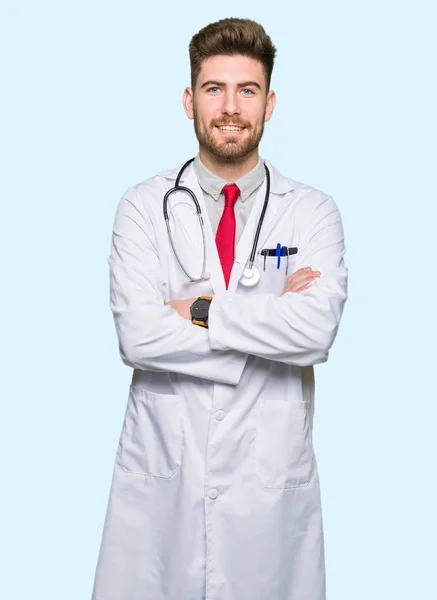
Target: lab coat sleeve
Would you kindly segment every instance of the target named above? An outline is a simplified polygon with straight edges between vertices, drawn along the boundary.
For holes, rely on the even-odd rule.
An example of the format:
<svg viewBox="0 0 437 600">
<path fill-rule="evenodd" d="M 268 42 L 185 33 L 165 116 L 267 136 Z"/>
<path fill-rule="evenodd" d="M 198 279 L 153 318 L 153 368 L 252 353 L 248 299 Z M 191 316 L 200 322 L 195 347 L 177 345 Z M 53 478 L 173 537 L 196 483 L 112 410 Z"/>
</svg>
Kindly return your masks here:
<svg viewBox="0 0 437 600">
<path fill-rule="evenodd" d="M 347 272 L 343 258 L 345 252 L 342 223 L 338 209 L 332 198 L 324 195 L 317 201 L 312 200 L 298 218 L 300 232 L 299 258 L 295 269 L 308 266 L 323 273 L 307 290 L 297 293 L 289 292 L 281 296 L 271 293 L 244 295 L 225 292 L 215 296 L 210 306 L 209 321 L 209 331 L 211 346 L 216 349 L 238 351 L 296 366 L 306 366 L 324 362 L 328 359 L 328 353 L 336 336 L 347 295 Z"/>
<path fill-rule="evenodd" d="M 212 350 L 207 329 L 194 325 L 188 320 L 181 317 L 174 309 L 164 304 L 166 300 L 166 286 L 154 227 L 144 202 L 135 189 L 131 187 L 121 199 L 115 217 L 110 255 L 108 260 L 110 268 L 110 307 L 113 313 L 122 361 L 127 365 L 139 370 L 165 371 L 184 374 L 221 383 L 235 384 L 239 381 L 248 356 L 236 351 Z"/>
</svg>

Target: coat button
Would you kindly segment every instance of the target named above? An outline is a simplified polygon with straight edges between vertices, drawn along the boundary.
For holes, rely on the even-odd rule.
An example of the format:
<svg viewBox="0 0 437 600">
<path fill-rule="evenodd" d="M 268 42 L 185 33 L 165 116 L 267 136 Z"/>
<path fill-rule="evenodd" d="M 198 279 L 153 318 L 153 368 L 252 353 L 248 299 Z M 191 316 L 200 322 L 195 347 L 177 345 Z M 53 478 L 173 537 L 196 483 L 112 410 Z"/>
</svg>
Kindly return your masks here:
<svg viewBox="0 0 437 600">
<path fill-rule="evenodd" d="M 222 410 L 218 410 L 215 414 L 215 418 L 219 421 L 221 421 L 223 420 L 225 416 L 225 412 Z"/>
<path fill-rule="evenodd" d="M 213 500 L 217 498 L 218 496 L 218 491 L 215 489 L 213 489 L 208 492 L 208 497 Z"/>
</svg>

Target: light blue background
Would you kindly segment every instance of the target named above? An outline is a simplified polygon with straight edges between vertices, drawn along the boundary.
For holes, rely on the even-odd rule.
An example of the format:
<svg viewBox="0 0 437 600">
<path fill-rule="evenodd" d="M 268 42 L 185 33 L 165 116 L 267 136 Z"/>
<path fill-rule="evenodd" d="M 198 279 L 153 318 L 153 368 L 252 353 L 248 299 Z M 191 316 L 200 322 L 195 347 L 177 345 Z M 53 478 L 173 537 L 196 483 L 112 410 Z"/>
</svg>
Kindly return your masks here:
<svg viewBox="0 0 437 600">
<path fill-rule="evenodd" d="M 1 315 L 2 319 L 1 434 L 1 558 L 0 597 L 9 600 L 89 600 L 116 450 L 132 371 L 121 363 L 109 304 L 107 259 L 115 210 L 123 190 L 165 168 L 175 167 L 197 151 L 193 129 L 182 108 L 181 95 L 189 80 L 188 42 L 201 27 L 224 16 L 250 17 L 262 23 L 279 50 L 272 83 L 279 97 L 275 115 L 266 128 L 260 152 L 285 174 L 330 193 L 339 205 L 344 224 L 350 282 L 343 322 L 328 363 L 316 368 L 317 394 L 314 436 L 322 487 L 329 600 L 436 599 L 436 380 L 435 260 L 436 199 L 436 16 L 433 1 L 395 1 L 210 2 L 170 3 L 78 1 L 3 2 L 0 9 L 1 101 Z"/>
</svg>

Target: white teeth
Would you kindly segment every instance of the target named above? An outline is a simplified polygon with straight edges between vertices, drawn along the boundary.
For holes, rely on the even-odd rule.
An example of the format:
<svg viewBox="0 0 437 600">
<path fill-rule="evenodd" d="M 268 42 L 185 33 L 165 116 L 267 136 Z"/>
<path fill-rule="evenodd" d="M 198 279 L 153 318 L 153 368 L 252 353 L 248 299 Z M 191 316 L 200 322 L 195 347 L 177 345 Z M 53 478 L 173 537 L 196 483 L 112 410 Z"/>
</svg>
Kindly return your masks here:
<svg viewBox="0 0 437 600">
<path fill-rule="evenodd" d="M 223 126 L 218 128 L 221 130 L 228 131 L 240 131 L 244 128 L 240 127 L 227 126 Z"/>
</svg>

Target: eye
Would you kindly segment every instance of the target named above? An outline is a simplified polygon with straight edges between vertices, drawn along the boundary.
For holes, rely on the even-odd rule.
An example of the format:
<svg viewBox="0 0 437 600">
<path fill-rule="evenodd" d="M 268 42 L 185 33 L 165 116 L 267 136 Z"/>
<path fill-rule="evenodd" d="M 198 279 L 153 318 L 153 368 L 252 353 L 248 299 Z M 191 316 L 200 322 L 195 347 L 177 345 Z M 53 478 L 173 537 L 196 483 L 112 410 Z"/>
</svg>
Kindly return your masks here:
<svg viewBox="0 0 437 600">
<path fill-rule="evenodd" d="M 244 95 L 249 96 L 254 94 L 253 90 L 252 90 L 248 88 L 244 88 L 246 89 L 242 89 L 243 96 Z"/>
<path fill-rule="evenodd" d="M 207 92 L 215 93 L 219 91 L 221 89 L 216 86 L 215 86 L 208 88 Z"/>
</svg>

